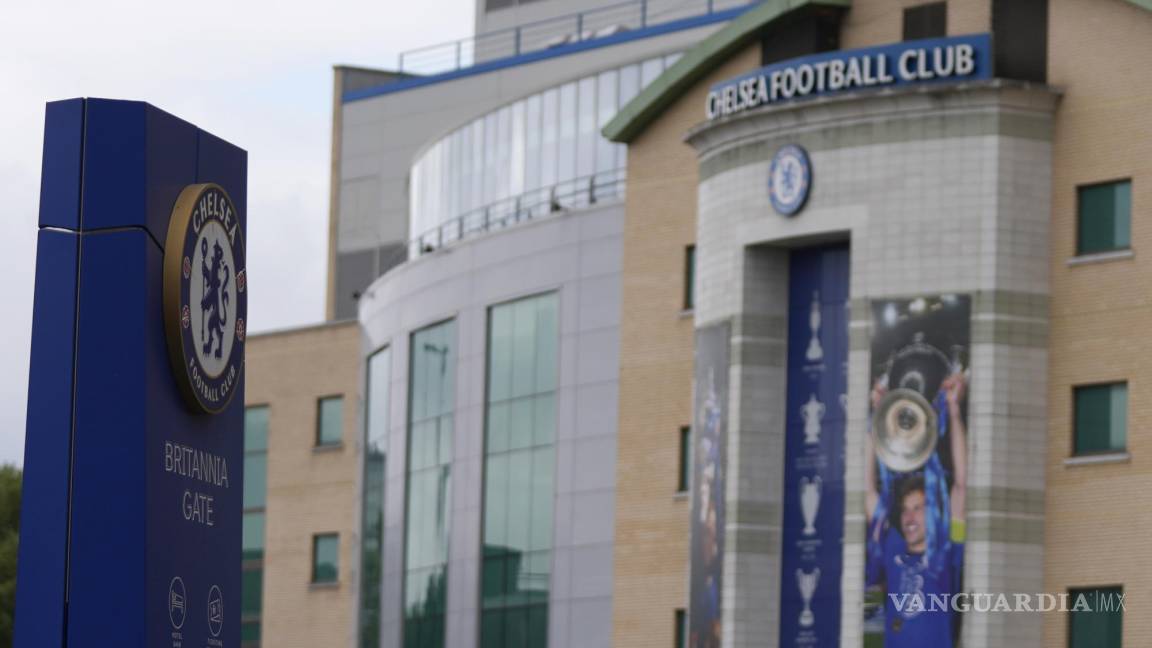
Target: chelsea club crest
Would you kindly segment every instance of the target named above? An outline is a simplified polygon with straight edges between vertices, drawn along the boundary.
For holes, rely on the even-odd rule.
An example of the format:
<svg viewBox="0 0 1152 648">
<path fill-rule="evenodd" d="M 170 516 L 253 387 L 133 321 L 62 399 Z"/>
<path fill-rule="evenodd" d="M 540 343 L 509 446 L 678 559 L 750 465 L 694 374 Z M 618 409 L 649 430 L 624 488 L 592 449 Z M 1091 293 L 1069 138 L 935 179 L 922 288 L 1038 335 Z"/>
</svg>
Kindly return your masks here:
<svg viewBox="0 0 1152 648">
<path fill-rule="evenodd" d="M 793 216 L 802 209 L 808 196 L 812 179 L 811 167 L 807 153 L 801 146 L 789 144 L 780 148 L 772 159 L 769 176 L 769 197 L 773 207 L 780 215 Z"/>
<path fill-rule="evenodd" d="M 177 199 L 169 225 L 164 254 L 163 302 L 168 348 L 176 379 L 188 404 L 197 412 L 218 413 L 229 404 L 242 379 L 247 301 L 244 239 L 235 205 L 222 187 L 209 183 L 186 186 Z"/>
</svg>

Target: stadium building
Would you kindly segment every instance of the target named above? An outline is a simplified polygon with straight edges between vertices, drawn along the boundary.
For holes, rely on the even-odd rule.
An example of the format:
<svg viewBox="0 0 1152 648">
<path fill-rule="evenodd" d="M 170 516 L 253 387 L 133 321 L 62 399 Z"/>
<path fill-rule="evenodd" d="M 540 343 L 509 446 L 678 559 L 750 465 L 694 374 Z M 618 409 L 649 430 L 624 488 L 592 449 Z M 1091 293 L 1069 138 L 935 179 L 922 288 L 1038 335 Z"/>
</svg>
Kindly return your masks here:
<svg viewBox="0 0 1152 648">
<path fill-rule="evenodd" d="M 1137 512 L 1152 471 L 1142 464 L 1146 323 L 1152 320 L 1140 247 L 1150 237 L 1137 214 L 1150 200 L 1152 78 L 1152 5 L 1140 0 L 772 0 L 740 6 L 641 3 L 602 8 L 548 1 L 477 6 L 477 37 L 405 56 L 398 72 L 336 68 L 328 325 L 255 337 L 249 359 L 249 462 L 267 462 L 267 487 L 252 485 L 246 534 L 246 609 L 253 644 L 440 647 L 1142 646 L 1152 638 L 1140 606 L 1152 599 L 1152 574 L 1140 550 L 1152 524 Z M 1030 602 L 1090 599 L 1092 609 L 1022 610 L 1017 593 Z M 1004 593 L 1011 609 L 980 607 Z"/>
</svg>

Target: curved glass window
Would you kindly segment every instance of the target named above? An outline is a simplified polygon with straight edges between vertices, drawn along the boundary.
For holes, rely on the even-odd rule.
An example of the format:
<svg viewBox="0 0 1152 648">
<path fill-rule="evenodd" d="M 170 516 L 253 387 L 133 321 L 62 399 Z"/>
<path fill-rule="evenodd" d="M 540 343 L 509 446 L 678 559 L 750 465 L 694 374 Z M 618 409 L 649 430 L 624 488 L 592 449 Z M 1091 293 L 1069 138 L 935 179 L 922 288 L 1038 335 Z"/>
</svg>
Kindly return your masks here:
<svg viewBox="0 0 1152 648">
<path fill-rule="evenodd" d="M 454 422 L 455 324 L 451 320 L 419 330 L 411 335 L 409 378 L 406 533 L 403 626 L 403 646 L 418 648 L 442 648 L 444 644 L 448 570 L 448 547 L 450 528 L 450 504 L 452 445 Z"/>
<path fill-rule="evenodd" d="M 411 169 L 410 236 L 416 240 L 458 218 L 462 219 L 459 229 L 444 228 L 430 244 L 436 246 L 476 229 L 489 227 L 491 218 L 520 217 L 521 210 L 557 202 L 556 198 L 580 190 L 592 195 L 585 202 L 616 195 L 621 191 L 626 147 L 603 138 L 599 131 L 618 110 L 680 57 L 677 53 L 601 72 L 529 96 L 480 117 L 441 138 L 418 158 Z"/>
</svg>

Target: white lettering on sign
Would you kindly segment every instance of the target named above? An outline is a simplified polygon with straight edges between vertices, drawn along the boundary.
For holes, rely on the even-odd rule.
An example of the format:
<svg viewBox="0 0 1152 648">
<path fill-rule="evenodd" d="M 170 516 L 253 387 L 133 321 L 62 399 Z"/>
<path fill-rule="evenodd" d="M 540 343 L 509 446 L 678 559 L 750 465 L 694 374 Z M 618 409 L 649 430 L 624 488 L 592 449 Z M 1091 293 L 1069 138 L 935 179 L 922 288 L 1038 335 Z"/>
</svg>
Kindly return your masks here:
<svg viewBox="0 0 1152 648">
<path fill-rule="evenodd" d="M 977 56 L 986 56 L 988 36 L 941 39 L 873 48 L 822 55 L 826 60 L 815 60 L 811 57 L 769 66 L 755 74 L 717 85 L 708 94 L 706 100 L 706 117 L 710 119 L 727 116 L 764 105 L 826 93 L 950 79 L 959 80 L 976 75 L 986 76 L 989 71 L 979 69 Z"/>
<path fill-rule="evenodd" d="M 226 458 L 182 444 L 164 441 L 164 472 L 200 482 L 206 485 L 225 489 L 230 488 Z M 181 514 L 186 521 L 205 525 L 211 527 L 215 526 L 215 496 L 192 488 L 184 488 L 179 502 Z"/>
</svg>

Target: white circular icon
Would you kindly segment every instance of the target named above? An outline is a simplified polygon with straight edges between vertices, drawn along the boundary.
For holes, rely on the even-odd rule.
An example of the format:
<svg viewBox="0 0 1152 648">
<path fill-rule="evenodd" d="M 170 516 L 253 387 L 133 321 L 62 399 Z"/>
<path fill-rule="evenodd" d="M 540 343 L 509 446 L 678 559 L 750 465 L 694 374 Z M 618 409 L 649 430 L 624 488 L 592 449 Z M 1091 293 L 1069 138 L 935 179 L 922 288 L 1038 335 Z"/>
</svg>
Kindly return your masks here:
<svg viewBox="0 0 1152 648">
<path fill-rule="evenodd" d="M 780 215 L 790 216 L 796 214 L 804 205 L 808 196 L 812 177 L 811 166 L 806 152 L 802 147 L 790 144 L 784 146 L 776 152 L 772 160 L 769 173 L 769 197 L 773 207 Z"/>
<path fill-rule="evenodd" d="M 170 583 L 168 595 L 168 607 L 171 623 L 174 629 L 179 629 L 183 626 L 186 615 L 186 590 L 183 582 L 180 577 L 174 577 Z"/>
<path fill-rule="evenodd" d="M 218 637 L 222 629 L 224 613 L 223 606 L 222 593 L 218 586 L 213 585 L 210 590 L 208 598 L 208 621 L 209 629 L 213 637 Z"/>
</svg>

